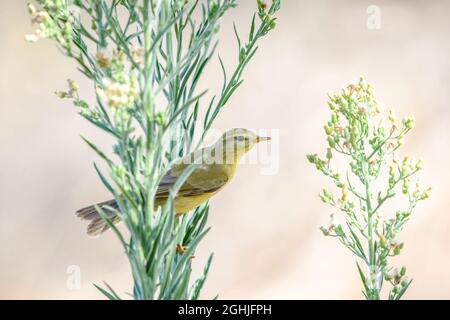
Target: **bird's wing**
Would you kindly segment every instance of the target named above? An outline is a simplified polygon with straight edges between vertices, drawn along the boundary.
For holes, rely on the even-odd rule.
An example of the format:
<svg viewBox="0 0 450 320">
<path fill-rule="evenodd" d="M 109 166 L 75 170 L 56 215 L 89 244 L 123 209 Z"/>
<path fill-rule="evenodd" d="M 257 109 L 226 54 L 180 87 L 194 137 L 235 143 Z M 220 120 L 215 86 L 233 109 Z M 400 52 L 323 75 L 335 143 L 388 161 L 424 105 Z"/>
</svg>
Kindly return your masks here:
<svg viewBox="0 0 450 320">
<path fill-rule="evenodd" d="M 190 191 L 190 195 L 198 195 L 198 194 L 214 192 L 221 188 L 228 182 L 230 178 L 228 173 L 222 165 L 202 165 L 196 168 L 192 174 L 188 177 L 187 182 L 193 188 Z"/>
<path fill-rule="evenodd" d="M 193 196 L 206 193 L 215 192 L 225 185 L 229 181 L 229 176 L 224 172 L 220 170 L 214 170 L 212 165 L 199 165 L 190 175 L 182 186 L 178 192 L 178 195 L 183 196 Z M 177 180 L 179 176 L 187 166 L 185 165 L 181 166 L 179 165 L 174 170 L 170 170 L 162 179 L 158 188 L 156 195 L 157 198 L 163 198 L 168 197 L 170 190 Z"/>
<path fill-rule="evenodd" d="M 170 190 L 176 182 L 178 178 L 178 177 L 173 174 L 172 170 L 170 170 L 170 171 L 166 173 L 164 177 L 162 178 L 160 183 L 156 192 L 156 198 L 163 198 L 167 197 L 170 191 Z"/>
</svg>

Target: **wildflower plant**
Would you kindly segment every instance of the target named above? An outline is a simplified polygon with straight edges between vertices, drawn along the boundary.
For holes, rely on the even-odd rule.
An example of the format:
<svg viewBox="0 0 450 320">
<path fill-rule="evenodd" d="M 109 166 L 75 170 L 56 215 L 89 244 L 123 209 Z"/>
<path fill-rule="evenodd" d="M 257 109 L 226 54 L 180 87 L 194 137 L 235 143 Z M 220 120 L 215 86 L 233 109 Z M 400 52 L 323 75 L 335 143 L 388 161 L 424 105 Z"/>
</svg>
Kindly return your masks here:
<svg viewBox="0 0 450 320">
<path fill-rule="evenodd" d="M 391 263 L 392 258 L 399 255 L 404 245 L 397 237 L 419 202 L 428 198 L 431 192 L 431 188 L 422 188 L 415 176 L 423 167 L 421 159 L 416 161 L 406 157 L 399 159 L 398 150 L 404 143 L 406 135 L 414 128 L 415 122 L 414 117 L 408 117 L 398 122 L 393 111 L 386 115 L 382 111 L 371 86 L 362 77 L 358 83 L 349 85 L 338 94 L 330 94 L 328 104 L 331 111 L 331 117 L 324 127 L 328 146 L 326 153 L 323 157 L 313 154 L 307 156 L 308 160 L 322 173 L 331 179 L 338 192 L 337 193 L 324 189 L 320 195 L 321 200 L 343 214 L 340 218 L 341 222 L 335 221 L 332 214 L 330 226 L 320 228 L 325 236 L 335 237 L 363 263 L 363 268 L 357 261 L 357 266 L 364 288 L 363 293 L 367 299 L 380 299 L 383 284 L 387 282 L 390 286 L 388 298 L 397 300 L 401 298 L 412 281 L 406 276 L 406 267 L 394 268 Z M 405 196 L 404 207 L 388 215 L 384 210 L 389 199 Z M 332 165 L 335 159 L 340 164 L 344 161 L 348 166 L 344 171 Z"/>
<path fill-rule="evenodd" d="M 208 259 L 200 278 L 191 281 L 192 259 L 199 243 L 209 230 L 206 226 L 209 208 L 206 203 L 188 215 L 175 216 L 173 198 L 196 164 L 190 165 L 176 182 L 164 207 L 154 208 L 155 193 L 162 178 L 178 158 L 197 149 L 219 113 L 242 83 L 243 71 L 257 50 L 257 42 L 275 27 L 275 14 L 280 6 L 280 0 L 274 0 L 269 4 L 260 0 L 256 2 L 256 11 L 251 20 L 247 38 L 242 40 L 235 29 L 237 44 L 237 61 L 230 74 L 219 56 L 217 66 L 223 75 L 223 88 L 207 102 L 204 96 L 207 90 L 198 88 L 205 69 L 214 58 L 217 46 L 217 35 L 222 17 L 238 3 L 234 0 L 37 0 L 37 6 L 30 4 L 28 8 L 37 31 L 25 37 L 33 43 L 40 38 L 47 38 L 55 41 L 62 53 L 76 62 L 80 71 L 91 81 L 95 94 L 95 101 L 86 101 L 80 96 L 78 84 L 69 79 L 69 90 L 55 92 L 59 97 L 72 99 L 80 114 L 91 123 L 114 138 L 112 153 L 101 150 L 90 140 L 83 138 L 104 162 L 105 170 L 95 163 L 95 168 L 103 184 L 115 198 L 119 209 L 107 208 L 112 212 L 118 213 L 129 234 L 118 229 L 101 207 L 96 207 L 120 240 L 130 264 L 134 282 L 132 296 L 136 299 L 197 299 L 207 277 L 212 255 Z M 97 288 L 110 299 L 122 298 L 108 285 Z M 200 130 L 201 138 L 194 143 L 195 130 Z"/>
</svg>

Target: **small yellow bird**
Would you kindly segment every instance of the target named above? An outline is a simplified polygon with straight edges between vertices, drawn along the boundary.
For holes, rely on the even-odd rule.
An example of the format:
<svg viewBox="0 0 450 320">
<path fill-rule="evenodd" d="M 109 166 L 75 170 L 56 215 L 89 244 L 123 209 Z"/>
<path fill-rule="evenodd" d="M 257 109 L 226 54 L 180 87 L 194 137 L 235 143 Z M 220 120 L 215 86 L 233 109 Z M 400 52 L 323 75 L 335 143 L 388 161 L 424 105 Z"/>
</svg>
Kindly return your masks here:
<svg viewBox="0 0 450 320">
<path fill-rule="evenodd" d="M 162 178 L 155 196 L 155 208 L 162 206 L 166 203 L 171 188 L 186 168 L 193 163 L 197 165 L 181 187 L 178 192 L 174 200 L 174 207 L 176 215 L 186 213 L 196 208 L 220 191 L 233 177 L 240 159 L 244 155 L 254 146 L 260 142 L 270 140 L 270 137 L 261 137 L 246 129 L 231 129 L 222 135 L 214 145 L 198 150 L 176 161 L 169 172 Z M 76 211 L 76 216 L 89 222 L 87 229 L 87 233 L 92 236 L 99 235 L 109 229 L 109 226 L 96 210 L 95 206 L 90 206 Z M 114 199 L 98 204 L 113 223 L 118 223 L 121 218 L 107 207 L 111 207 L 118 210 L 118 205 Z"/>
</svg>

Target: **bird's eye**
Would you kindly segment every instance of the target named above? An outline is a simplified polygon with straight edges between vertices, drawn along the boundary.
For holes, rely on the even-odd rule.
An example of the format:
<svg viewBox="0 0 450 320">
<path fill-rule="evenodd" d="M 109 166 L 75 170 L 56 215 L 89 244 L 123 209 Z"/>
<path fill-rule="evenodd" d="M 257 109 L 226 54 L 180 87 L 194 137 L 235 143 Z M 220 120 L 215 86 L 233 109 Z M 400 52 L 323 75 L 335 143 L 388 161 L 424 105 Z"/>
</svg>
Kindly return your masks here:
<svg viewBox="0 0 450 320">
<path fill-rule="evenodd" d="M 237 136 L 236 135 L 235 140 L 241 142 L 245 140 L 245 137 L 243 136 Z"/>
</svg>

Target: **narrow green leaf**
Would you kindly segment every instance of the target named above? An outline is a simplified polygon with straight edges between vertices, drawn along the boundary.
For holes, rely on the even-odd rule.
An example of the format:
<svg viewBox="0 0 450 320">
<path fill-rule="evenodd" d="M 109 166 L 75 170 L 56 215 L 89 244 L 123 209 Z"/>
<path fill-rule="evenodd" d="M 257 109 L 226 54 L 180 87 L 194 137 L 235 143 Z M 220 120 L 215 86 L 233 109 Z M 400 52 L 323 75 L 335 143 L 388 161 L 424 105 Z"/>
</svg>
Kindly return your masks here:
<svg viewBox="0 0 450 320">
<path fill-rule="evenodd" d="M 114 295 L 101 287 L 95 284 L 93 284 L 97 289 L 109 299 L 112 300 L 117 300 Z"/>
<path fill-rule="evenodd" d="M 365 291 L 367 294 L 370 291 L 367 285 L 367 281 L 365 276 L 363 272 L 358 263 L 356 263 L 357 265 L 358 270 L 361 280 L 362 280 Z"/>
<path fill-rule="evenodd" d="M 202 275 L 199 279 L 197 279 L 192 288 L 191 291 L 190 299 L 193 300 L 197 300 L 205 282 L 209 273 L 209 271 L 213 258 L 213 254 L 209 254 L 211 255 L 209 256 Z"/>
<path fill-rule="evenodd" d="M 97 154 L 98 155 L 106 162 L 110 165 L 113 164 L 113 161 L 111 160 L 94 144 L 84 137 L 82 135 L 81 137 Z"/>
<path fill-rule="evenodd" d="M 412 278 L 407 284 L 407 285 L 402 287 L 399 292 L 395 297 L 395 300 L 400 300 L 401 298 L 409 287 L 412 282 Z"/>
</svg>

